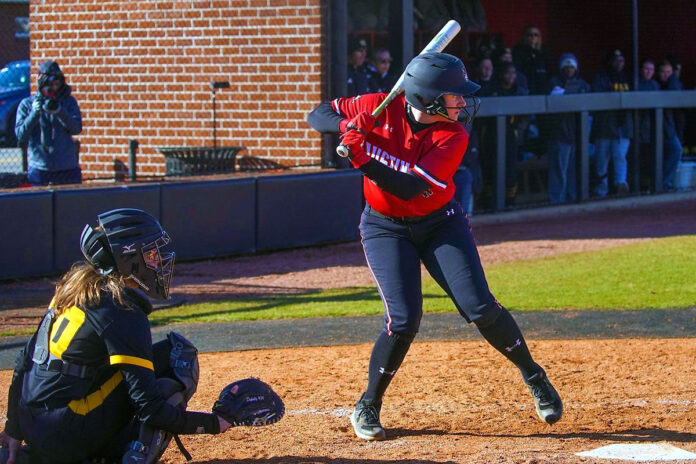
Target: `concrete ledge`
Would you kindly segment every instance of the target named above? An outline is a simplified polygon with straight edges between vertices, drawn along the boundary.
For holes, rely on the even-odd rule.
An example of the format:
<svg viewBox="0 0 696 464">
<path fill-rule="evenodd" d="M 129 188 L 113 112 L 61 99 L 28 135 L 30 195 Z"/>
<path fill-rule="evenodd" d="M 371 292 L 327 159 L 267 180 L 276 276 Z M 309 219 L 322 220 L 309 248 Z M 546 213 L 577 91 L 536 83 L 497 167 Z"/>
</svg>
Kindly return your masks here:
<svg viewBox="0 0 696 464">
<path fill-rule="evenodd" d="M 643 207 L 649 205 L 690 201 L 696 201 L 696 191 L 688 191 L 686 192 L 678 192 L 646 195 L 607 199 L 595 199 L 582 203 L 568 203 L 560 205 L 544 206 L 537 206 L 533 208 L 495 213 L 490 213 L 478 215 L 474 214 L 471 218 L 472 225 L 485 225 L 512 222 L 519 222 L 527 220 L 561 216 L 589 212 L 603 211 L 617 209 L 630 209 Z"/>
</svg>

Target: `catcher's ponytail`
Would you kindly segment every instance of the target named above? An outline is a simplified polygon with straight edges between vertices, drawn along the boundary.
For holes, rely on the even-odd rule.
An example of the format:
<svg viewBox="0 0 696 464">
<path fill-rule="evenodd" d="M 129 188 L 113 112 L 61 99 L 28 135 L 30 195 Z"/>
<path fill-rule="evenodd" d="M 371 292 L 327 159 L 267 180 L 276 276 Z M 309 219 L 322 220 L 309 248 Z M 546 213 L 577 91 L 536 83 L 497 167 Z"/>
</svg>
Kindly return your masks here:
<svg viewBox="0 0 696 464">
<path fill-rule="evenodd" d="M 99 272 L 91 265 L 85 262 L 80 262 L 73 265 L 71 269 L 66 273 L 56 285 L 56 289 L 52 306 L 57 315 L 71 306 L 77 306 L 83 309 L 99 304 L 102 290 L 110 293 L 119 304 L 124 305 L 123 294 L 125 286 L 124 279 L 120 276 L 104 275 Z"/>
</svg>

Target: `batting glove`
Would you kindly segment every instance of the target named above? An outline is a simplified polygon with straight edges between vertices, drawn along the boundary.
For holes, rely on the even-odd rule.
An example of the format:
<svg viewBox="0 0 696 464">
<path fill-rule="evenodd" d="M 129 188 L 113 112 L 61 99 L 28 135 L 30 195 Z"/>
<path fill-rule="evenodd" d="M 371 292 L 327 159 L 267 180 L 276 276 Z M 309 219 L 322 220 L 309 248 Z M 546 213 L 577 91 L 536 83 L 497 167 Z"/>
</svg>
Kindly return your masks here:
<svg viewBox="0 0 696 464">
<path fill-rule="evenodd" d="M 370 158 L 364 150 L 363 146 L 365 141 L 366 134 L 361 131 L 355 130 L 350 130 L 341 136 L 341 144 L 347 147 L 350 152 L 349 159 L 354 167 L 358 168 L 368 162 Z"/>
<path fill-rule="evenodd" d="M 376 119 L 369 113 L 365 111 L 361 112 L 347 123 L 345 132 L 353 130 L 360 132 L 364 135 L 366 135 L 375 127 Z"/>
</svg>

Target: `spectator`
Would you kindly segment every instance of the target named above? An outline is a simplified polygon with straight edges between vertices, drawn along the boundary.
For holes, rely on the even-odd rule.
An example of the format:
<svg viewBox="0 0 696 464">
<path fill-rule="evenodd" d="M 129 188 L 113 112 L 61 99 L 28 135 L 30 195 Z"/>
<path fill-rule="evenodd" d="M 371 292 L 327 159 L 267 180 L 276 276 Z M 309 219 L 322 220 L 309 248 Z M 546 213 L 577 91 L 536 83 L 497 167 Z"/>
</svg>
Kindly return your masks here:
<svg viewBox="0 0 696 464">
<path fill-rule="evenodd" d="M 493 83 L 493 79 L 494 67 L 492 61 L 489 57 L 482 57 L 478 62 L 475 68 L 476 72 L 476 81 L 481 87 L 481 88 L 478 94 L 481 96 L 486 96 L 490 89 Z"/>
<path fill-rule="evenodd" d="M 370 65 L 368 65 L 368 70 L 370 73 L 369 88 L 370 86 L 370 93 L 388 93 L 393 87 L 398 79 L 398 76 L 389 71 L 392 61 L 390 51 L 384 48 L 379 48 L 372 53 Z"/>
<path fill-rule="evenodd" d="M 650 177 L 650 172 L 652 171 L 651 160 L 653 159 L 654 149 L 652 142 L 652 132 L 651 115 L 652 111 L 646 110 L 638 112 L 639 121 L 638 128 L 637 141 L 640 145 L 640 161 L 639 172 L 641 189 L 649 189 L 651 184 Z M 654 78 L 655 72 L 655 62 L 646 58 L 641 64 L 638 86 L 638 91 L 657 91 L 660 87 Z"/>
<path fill-rule="evenodd" d="M 664 145 L 663 188 L 666 190 L 675 190 L 674 182 L 679 165 L 680 165 L 682 153 L 682 145 L 677 132 L 677 122 L 675 118 L 675 113 L 673 109 L 664 109 L 664 116 L 663 128 L 664 136 Z M 657 80 L 661 90 L 683 90 L 683 87 L 676 73 L 674 73 L 672 64 L 666 60 L 658 66 Z"/>
<path fill-rule="evenodd" d="M 25 98 L 18 106 L 15 129 L 19 145 L 28 148 L 28 181 L 33 185 L 64 184 L 81 183 L 82 177 L 78 161 L 76 146 L 73 136 L 79 134 L 82 129 L 81 113 L 76 100 L 71 94 L 71 87 L 66 84 L 64 75 L 56 61 L 45 61 L 39 66 L 38 89 L 35 96 Z"/>
<path fill-rule="evenodd" d="M 367 44 L 364 38 L 354 37 L 349 41 L 348 56 L 347 85 L 347 96 L 354 96 L 369 93 L 369 84 L 370 74 L 365 63 L 367 54 Z"/>
<path fill-rule="evenodd" d="M 494 50 L 491 54 L 491 58 L 494 67 L 498 67 L 505 63 L 513 63 L 512 50 L 508 47 L 502 47 Z M 517 85 L 525 88 L 529 89 L 528 81 L 525 75 L 518 68 L 516 72 L 517 78 Z"/>
<path fill-rule="evenodd" d="M 506 152 L 505 183 L 506 187 L 505 198 L 506 207 L 514 205 L 518 187 L 517 180 L 517 163 L 519 150 L 523 140 L 525 132 L 529 124 L 529 116 L 509 115 L 506 119 Z M 498 97 L 509 96 L 524 96 L 529 94 L 528 89 L 517 84 L 515 64 L 509 63 L 503 63 L 500 67 L 496 68 L 495 81 L 487 95 L 481 95 Z M 486 171 L 491 180 L 496 169 L 496 159 L 494 151 L 490 151 L 486 160 L 488 165 Z M 495 146 L 494 141 L 490 140 L 488 146 Z M 495 131 L 488 131 L 489 136 L 493 135 Z"/>
<path fill-rule="evenodd" d="M 576 171 L 576 148 L 578 117 L 577 113 L 566 113 L 548 117 L 550 136 L 548 151 L 548 194 L 550 203 L 561 203 L 575 200 L 577 196 Z M 564 53 L 559 59 L 559 75 L 551 78 L 549 82 L 549 94 L 554 95 L 563 95 L 583 93 L 589 93 L 591 89 L 589 84 L 580 77 L 577 58 L 571 53 Z"/>
<path fill-rule="evenodd" d="M 548 54 L 545 47 L 542 42 L 542 37 L 540 29 L 534 25 L 527 25 L 524 30 L 522 39 L 512 48 L 512 55 L 513 61 L 519 71 L 524 74 L 527 79 L 528 87 L 531 94 L 545 94 L 548 80 Z"/>
<path fill-rule="evenodd" d="M 605 197 L 609 191 L 608 174 L 609 160 L 611 157 L 614 173 L 613 184 L 618 194 L 626 194 L 629 190 L 627 182 L 627 162 L 626 157 L 633 134 L 633 125 L 630 111 L 604 111 L 595 114 L 590 137 L 595 146 L 595 172 L 598 182 L 594 190 L 595 194 L 599 197 Z M 595 76 L 592 85 L 592 92 L 619 92 L 631 90 L 631 86 L 628 78 L 624 72 L 625 58 L 618 48 L 608 55 L 606 63 L 606 68 Z"/>
<path fill-rule="evenodd" d="M 455 198 L 461 205 L 465 213 L 469 216 L 473 214 L 474 194 L 480 192 L 481 184 L 481 172 L 479 162 L 479 139 L 477 130 L 472 130 L 472 127 L 464 126 L 469 134 L 469 142 L 467 149 L 460 165 L 454 175 L 453 179 L 456 189 L 455 194 Z"/>
<path fill-rule="evenodd" d="M 676 108 L 672 110 L 677 134 L 683 146 L 684 140 L 684 133 L 686 122 L 685 110 Z M 666 57 L 666 60 L 671 64 L 673 73 L 680 82 L 682 66 L 681 64 L 674 54 L 669 53 Z"/>
</svg>

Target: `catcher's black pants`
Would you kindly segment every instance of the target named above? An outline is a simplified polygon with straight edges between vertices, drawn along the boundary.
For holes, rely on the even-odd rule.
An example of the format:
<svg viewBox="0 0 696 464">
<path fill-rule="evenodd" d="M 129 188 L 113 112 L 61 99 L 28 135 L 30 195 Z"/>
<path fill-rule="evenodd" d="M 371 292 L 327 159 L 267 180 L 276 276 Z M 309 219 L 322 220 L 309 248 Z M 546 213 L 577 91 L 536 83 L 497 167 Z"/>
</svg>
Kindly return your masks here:
<svg viewBox="0 0 696 464">
<path fill-rule="evenodd" d="M 414 334 L 418 332 L 422 314 L 421 261 L 436 281 L 450 297 L 463 317 L 468 321 L 483 326 L 493 322 L 502 310 L 489 290 L 468 219 L 458 202 L 452 202 L 443 208 L 421 220 L 390 218 L 377 213 L 368 203 L 363 212 L 360 227 L 363 247 L 370 270 L 379 290 L 385 309 L 385 328 L 387 332 Z"/>
<path fill-rule="evenodd" d="M 26 435 L 31 437 L 31 462 L 43 464 L 54 463 L 73 463 L 79 460 L 95 457 L 115 459 L 119 462 L 128 444 L 138 437 L 140 421 L 134 417 L 135 411 L 128 395 L 125 382 L 120 382 L 113 392 L 105 397 L 103 403 L 97 408 L 85 415 L 74 414 L 68 407 L 49 408 L 29 408 L 20 400 L 19 410 L 20 422 Z M 168 360 L 171 346 L 167 340 L 153 344 L 155 374 L 159 377 L 169 369 Z M 43 456 L 38 455 L 38 450 L 51 450 L 50 454 Z"/>
</svg>

